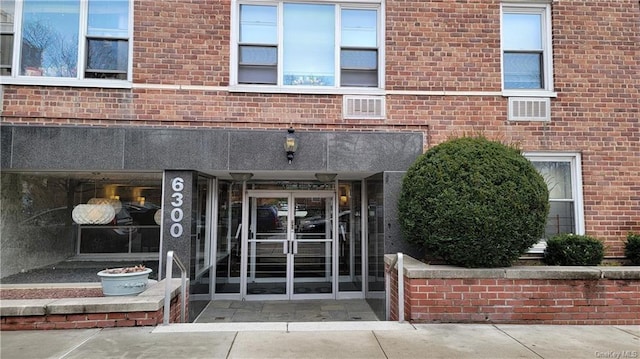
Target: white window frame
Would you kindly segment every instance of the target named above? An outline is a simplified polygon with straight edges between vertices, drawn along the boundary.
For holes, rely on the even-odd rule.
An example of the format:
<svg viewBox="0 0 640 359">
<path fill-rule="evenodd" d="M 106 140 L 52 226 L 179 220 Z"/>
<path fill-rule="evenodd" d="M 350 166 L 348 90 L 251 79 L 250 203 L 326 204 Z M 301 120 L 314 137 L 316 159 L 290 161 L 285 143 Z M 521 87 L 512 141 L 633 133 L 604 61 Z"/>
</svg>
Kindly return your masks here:
<svg viewBox="0 0 640 359">
<path fill-rule="evenodd" d="M 335 56 L 335 77 L 334 86 L 282 86 L 282 71 L 284 51 L 283 46 L 283 29 L 282 24 L 284 0 L 279 1 L 267 0 L 231 0 L 230 64 L 230 82 L 229 91 L 234 92 L 287 93 L 304 94 L 351 94 L 380 95 L 384 94 L 385 82 L 385 25 L 385 9 L 383 0 L 369 0 L 341 1 L 317 0 L 313 1 L 301 0 L 295 0 L 289 2 L 304 4 L 329 4 L 338 5 L 336 9 Z M 238 84 L 238 57 L 239 11 L 240 5 L 267 5 L 278 6 L 278 54 L 277 85 Z M 356 9 L 376 9 L 379 15 L 377 23 L 378 31 L 377 37 L 378 45 L 378 87 L 340 87 L 340 31 L 341 27 L 340 18 L 340 12 L 341 8 Z"/>
<path fill-rule="evenodd" d="M 11 76 L 0 76 L 2 83 L 16 85 L 59 86 L 82 87 L 121 88 L 132 88 L 133 54 L 133 20 L 134 0 L 129 0 L 128 39 L 128 57 L 127 80 L 85 78 L 85 73 L 87 57 L 86 50 L 87 44 L 88 0 L 78 0 L 80 4 L 79 20 L 78 47 L 77 76 L 72 78 L 66 77 L 28 76 L 19 74 L 22 43 L 23 0 L 15 0 L 13 51 L 12 72 Z"/>
<path fill-rule="evenodd" d="M 531 162 L 567 162 L 570 164 L 571 172 L 572 198 L 571 200 L 574 204 L 574 209 L 575 223 L 574 234 L 585 235 L 584 209 L 581 158 L 581 154 L 576 152 L 526 152 L 522 154 Z M 546 246 L 546 239 L 541 240 L 529 250 L 529 253 L 543 253 Z M 549 201 L 568 201 L 566 200 L 551 200 Z"/>
<path fill-rule="evenodd" d="M 505 2 L 501 4 L 500 17 L 500 34 L 501 79 L 501 83 L 503 96 L 510 97 L 522 96 L 527 97 L 557 97 L 557 93 L 554 91 L 553 76 L 553 61 L 552 38 L 551 6 L 548 1 L 541 1 L 531 0 L 530 2 L 514 1 L 512 2 Z M 502 34 L 504 34 L 503 21 L 504 13 L 542 14 L 542 22 L 541 26 L 542 36 L 543 80 L 545 86 L 541 89 L 506 89 L 504 82 L 504 54 L 505 50 L 503 46 Z"/>
</svg>

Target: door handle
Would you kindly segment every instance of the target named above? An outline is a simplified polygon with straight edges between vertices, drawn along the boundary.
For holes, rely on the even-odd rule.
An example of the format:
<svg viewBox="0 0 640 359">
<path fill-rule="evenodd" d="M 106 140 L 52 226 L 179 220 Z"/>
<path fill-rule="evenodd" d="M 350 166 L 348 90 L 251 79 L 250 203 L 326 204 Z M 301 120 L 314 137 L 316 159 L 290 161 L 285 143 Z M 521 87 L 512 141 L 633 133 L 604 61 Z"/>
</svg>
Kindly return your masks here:
<svg viewBox="0 0 640 359">
<path fill-rule="evenodd" d="M 289 241 L 287 240 L 288 241 L 283 241 L 283 254 L 287 254 L 291 252 L 290 251 Z"/>
<path fill-rule="evenodd" d="M 294 240 L 293 243 L 293 249 L 292 253 L 294 254 L 298 254 L 298 244 L 297 240 Z"/>
</svg>

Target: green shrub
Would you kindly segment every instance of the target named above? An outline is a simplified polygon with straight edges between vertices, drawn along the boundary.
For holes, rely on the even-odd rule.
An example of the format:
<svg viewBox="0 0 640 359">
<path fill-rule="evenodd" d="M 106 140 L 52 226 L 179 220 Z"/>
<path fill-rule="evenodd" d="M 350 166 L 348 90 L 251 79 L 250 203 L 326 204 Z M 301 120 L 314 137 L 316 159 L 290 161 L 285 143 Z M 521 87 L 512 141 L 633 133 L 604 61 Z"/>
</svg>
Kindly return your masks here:
<svg viewBox="0 0 640 359">
<path fill-rule="evenodd" d="M 585 235 L 561 234 L 553 237 L 547 241 L 547 246 L 545 250 L 544 262 L 551 265 L 576 266 L 580 266 L 585 265 L 590 266 L 600 264 L 604 256 L 604 247 L 601 241 L 595 238 Z"/>
<path fill-rule="evenodd" d="M 430 149 L 418 158 L 408 170 L 404 178 L 398 203 L 399 219 L 403 234 L 407 241 L 424 246 L 428 254 L 444 259 L 447 263 L 468 267 L 492 267 L 509 266 L 543 236 L 548 210 L 548 189 L 542 177 L 519 150 L 482 137 L 466 137 L 447 141 Z"/>
<path fill-rule="evenodd" d="M 630 262 L 631 265 L 640 265 L 640 234 L 632 233 L 627 234 L 627 240 L 625 244 L 625 255 Z"/>
</svg>

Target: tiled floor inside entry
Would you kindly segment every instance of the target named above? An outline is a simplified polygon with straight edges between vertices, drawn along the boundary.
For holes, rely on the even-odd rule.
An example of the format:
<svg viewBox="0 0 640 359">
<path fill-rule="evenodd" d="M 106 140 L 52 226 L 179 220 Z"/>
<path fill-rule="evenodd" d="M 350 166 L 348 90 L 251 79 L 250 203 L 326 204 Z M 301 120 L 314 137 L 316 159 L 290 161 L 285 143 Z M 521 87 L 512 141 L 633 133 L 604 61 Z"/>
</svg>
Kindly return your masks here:
<svg viewBox="0 0 640 359">
<path fill-rule="evenodd" d="M 310 300 L 288 301 L 241 301 L 221 300 L 211 301 L 195 320 L 194 323 L 240 322 L 295 322 L 332 321 L 376 321 L 380 320 L 366 300 Z"/>
</svg>

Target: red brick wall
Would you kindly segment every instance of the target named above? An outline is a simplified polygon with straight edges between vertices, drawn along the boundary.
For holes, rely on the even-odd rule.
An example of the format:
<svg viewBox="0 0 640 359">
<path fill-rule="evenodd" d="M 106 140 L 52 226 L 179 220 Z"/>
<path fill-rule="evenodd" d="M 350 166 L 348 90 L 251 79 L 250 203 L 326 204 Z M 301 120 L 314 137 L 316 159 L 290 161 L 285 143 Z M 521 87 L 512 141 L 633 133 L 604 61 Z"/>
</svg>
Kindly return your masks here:
<svg viewBox="0 0 640 359">
<path fill-rule="evenodd" d="M 164 319 L 164 310 L 162 308 L 156 311 L 139 312 L 84 313 L 74 314 L 53 314 L 29 316 L 2 316 L 0 320 L 0 331 L 27 330 L 68 329 L 100 328 L 117 327 L 152 326 L 162 324 Z M 180 295 L 173 297 L 170 306 L 170 323 L 179 322 L 180 316 Z M 187 303 L 185 316 L 188 316 L 188 305 Z"/>
<path fill-rule="evenodd" d="M 567 280 L 533 279 L 412 279 L 405 276 L 404 308 L 405 320 L 418 323 L 502 323 L 598 325 L 640 325 L 640 280 Z M 391 300 L 390 308 L 391 320 L 398 320 L 397 299 L 397 272 L 393 271 L 391 277 Z"/>
<path fill-rule="evenodd" d="M 584 212 L 587 233 L 605 240 L 608 255 L 621 256 L 627 231 L 640 231 L 640 106 L 640 65 L 637 46 L 640 41 L 640 4 L 635 0 L 600 1 L 596 4 L 579 0 L 554 1 L 552 7 L 554 85 L 558 96 L 551 101 L 551 122 L 507 122 L 507 98 L 495 93 L 501 90 L 500 57 L 500 0 L 434 1 L 390 1 L 386 3 L 385 78 L 387 91 L 408 91 L 386 95 L 387 115 L 386 120 L 344 120 L 341 113 L 342 95 L 318 95 L 229 93 L 230 1 L 142 1 L 135 1 L 133 85 L 166 86 L 171 88 L 101 89 L 61 87 L 4 86 L 2 123 L 53 125 L 192 127 L 259 129 L 283 129 L 293 126 L 299 131 L 421 131 L 425 138 L 425 149 L 456 135 L 482 133 L 491 138 L 518 144 L 526 151 L 569 151 L 582 153 Z M 481 91 L 483 95 L 428 95 L 414 91 Z M 204 86 L 208 88 L 183 90 L 174 88 L 183 85 Z"/>
</svg>

